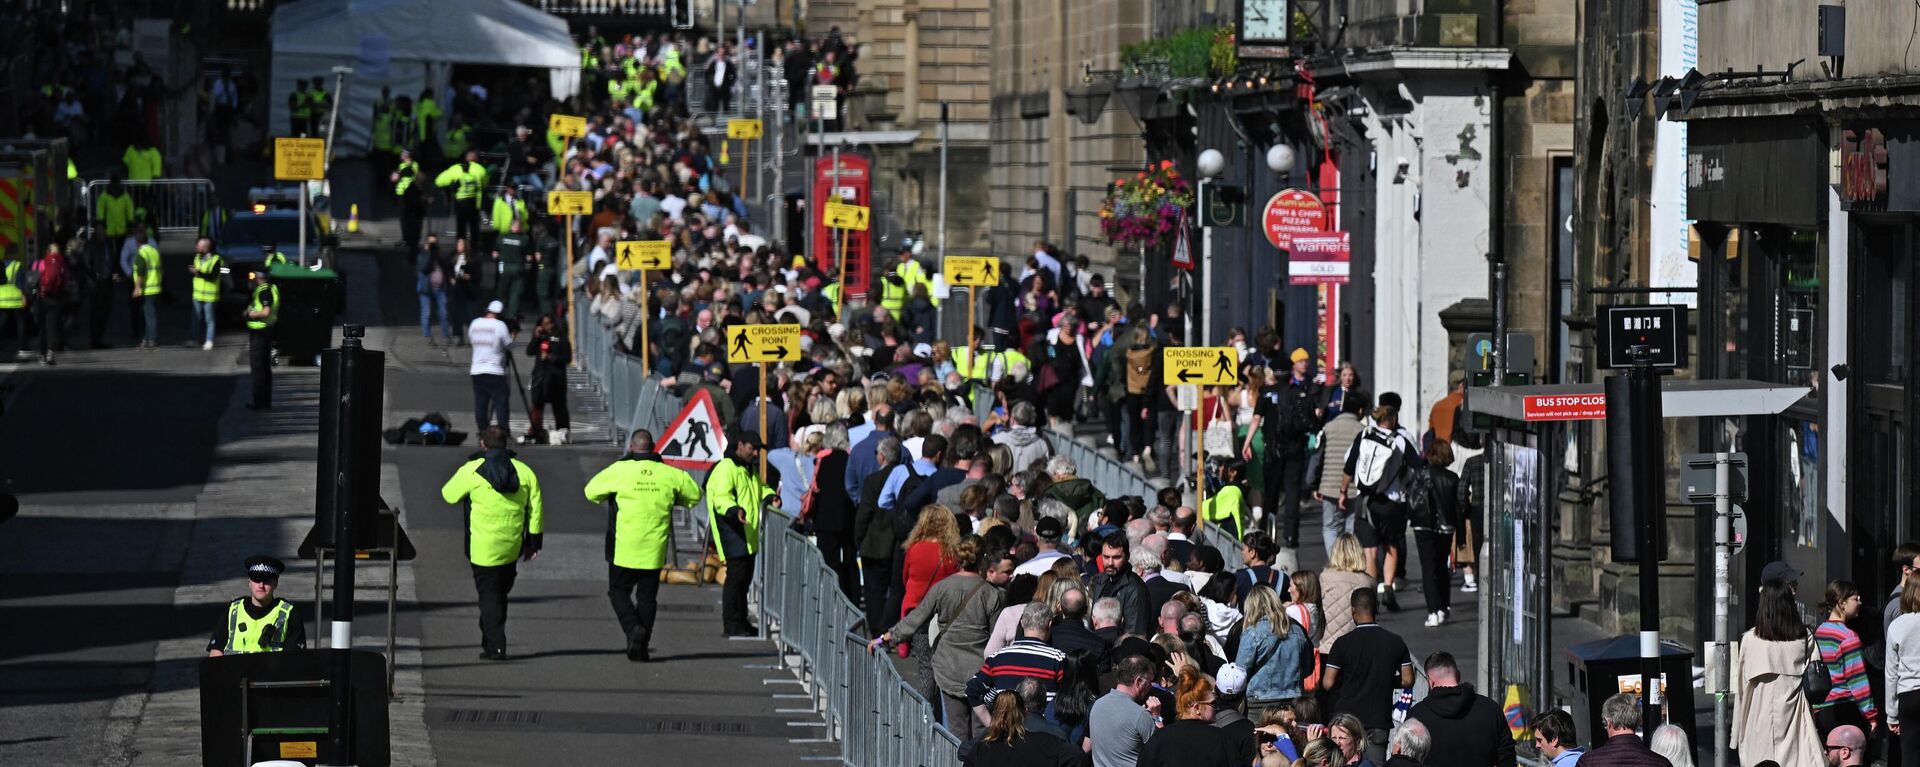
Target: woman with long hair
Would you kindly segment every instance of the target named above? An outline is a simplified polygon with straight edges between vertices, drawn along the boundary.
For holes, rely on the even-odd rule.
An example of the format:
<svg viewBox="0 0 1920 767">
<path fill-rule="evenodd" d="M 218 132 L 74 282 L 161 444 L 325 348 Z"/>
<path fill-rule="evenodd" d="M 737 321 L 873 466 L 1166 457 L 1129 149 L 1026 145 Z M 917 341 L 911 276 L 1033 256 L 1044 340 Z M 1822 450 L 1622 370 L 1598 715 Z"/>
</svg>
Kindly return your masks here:
<svg viewBox="0 0 1920 767">
<path fill-rule="evenodd" d="M 1255 585 L 1242 600 L 1244 626 L 1234 661 L 1247 671 L 1246 697 L 1249 715 L 1264 715 L 1265 711 L 1282 707 L 1303 694 L 1302 657 L 1312 650 L 1305 629 L 1287 617 L 1283 603 L 1275 590 L 1263 585 Z"/>
<path fill-rule="evenodd" d="M 850 448 L 847 426 L 836 421 L 827 426 L 821 434 L 821 441 L 813 455 L 813 478 L 802 500 L 802 517 L 811 522 L 817 545 L 827 564 L 836 574 L 839 586 L 848 599 L 857 602 L 860 589 L 856 542 L 852 534 L 856 500 L 846 492 L 845 481 Z"/>
<path fill-rule="evenodd" d="M 1304 628 L 1310 641 L 1317 644 L 1324 631 L 1323 602 L 1319 576 L 1315 570 L 1297 570 L 1290 575 L 1287 599 L 1285 610 L 1288 617 Z"/>
<path fill-rule="evenodd" d="M 1351 595 L 1355 589 L 1375 589 L 1375 579 L 1366 573 L 1366 561 L 1362 547 L 1352 534 L 1344 533 L 1337 537 L 1328 565 L 1319 575 L 1323 605 L 1333 605 L 1337 608 L 1324 612 L 1325 624 L 1318 646 L 1322 653 L 1330 652 L 1333 643 L 1339 638 L 1352 631 L 1355 625 L 1350 611 L 1339 607 L 1349 604 Z"/>
<path fill-rule="evenodd" d="M 1694 767 L 1692 746 L 1685 731 L 1675 724 L 1663 724 L 1655 730 L 1648 744 L 1650 750 L 1666 758 L 1672 767 Z"/>
<path fill-rule="evenodd" d="M 1025 699 L 1016 691 L 1006 690 L 998 693 L 991 704 L 991 717 L 984 736 L 978 741 L 962 747 L 962 763 L 971 767 L 1061 767 L 1078 762 L 1078 754 L 1064 741 L 1055 736 L 1029 732 L 1025 725 L 1028 714 Z"/>
<path fill-rule="evenodd" d="M 1305 767 L 1341 767 L 1347 763 L 1345 754 L 1337 742 L 1330 738 L 1320 738 L 1309 742 L 1302 752 L 1300 763 Z"/>
<path fill-rule="evenodd" d="M 1062 667 L 1062 676 L 1055 696 L 1044 711 L 1046 717 L 1069 733 L 1068 742 L 1075 750 L 1090 751 L 1090 713 L 1095 701 L 1103 694 L 1100 678 L 1100 656 L 1089 649 L 1082 648 L 1068 652 Z"/>
<path fill-rule="evenodd" d="M 1212 726 L 1217 690 L 1212 679 L 1195 667 L 1187 667 L 1180 672 L 1176 692 L 1177 718 L 1167 722 L 1147 743 L 1139 759 L 1140 767 L 1241 767 L 1225 730 Z"/>
<path fill-rule="evenodd" d="M 1424 626 L 1431 628 L 1444 624 L 1451 612 L 1451 558 L 1454 536 L 1459 518 L 1456 507 L 1459 478 L 1449 467 L 1455 461 L 1451 443 L 1444 439 L 1436 439 L 1426 452 L 1427 502 L 1419 514 L 1411 514 L 1409 520 L 1415 536 L 1417 550 L 1422 561 L 1422 589 L 1428 613 Z"/>
<path fill-rule="evenodd" d="M 1334 745 L 1338 747 L 1339 760 L 1334 767 L 1374 767 L 1372 762 L 1364 755 L 1367 743 L 1365 730 L 1360 720 L 1354 715 L 1347 713 L 1339 713 L 1333 717 L 1328 726 L 1328 734 Z"/>
<path fill-rule="evenodd" d="M 1734 682 L 1737 687 L 1729 745 L 1738 750 L 1742 767 L 1755 767 L 1770 760 L 1783 765 L 1816 765 L 1824 763 L 1822 744 L 1813 721 L 1807 697 L 1803 692 L 1803 676 L 1814 648 L 1810 633 L 1801 620 L 1790 586 L 1774 580 L 1762 585 L 1758 596 L 1753 628 L 1743 634 L 1734 663 Z"/>
<path fill-rule="evenodd" d="M 1829 583 L 1820 608 L 1826 618 L 1814 631 L 1815 644 L 1833 686 L 1824 701 L 1811 704 L 1816 726 L 1822 739 L 1836 727 L 1849 724 L 1859 727 L 1864 733 L 1872 733 L 1878 721 L 1878 712 L 1874 703 L 1864 660 L 1863 644 L 1858 634 L 1846 625 L 1860 612 L 1862 602 L 1858 587 L 1852 581 L 1836 580 Z"/>
<path fill-rule="evenodd" d="M 955 516 L 948 508 L 939 504 L 928 504 L 923 509 L 905 543 L 901 569 L 902 597 L 900 615 L 904 616 L 918 606 L 926 593 L 934 584 L 957 571 L 959 566 L 957 553 L 961 535 Z M 899 648 L 900 657 L 907 657 L 910 652 L 924 654 L 926 639 L 918 637 L 910 646 L 904 645 Z"/>
</svg>

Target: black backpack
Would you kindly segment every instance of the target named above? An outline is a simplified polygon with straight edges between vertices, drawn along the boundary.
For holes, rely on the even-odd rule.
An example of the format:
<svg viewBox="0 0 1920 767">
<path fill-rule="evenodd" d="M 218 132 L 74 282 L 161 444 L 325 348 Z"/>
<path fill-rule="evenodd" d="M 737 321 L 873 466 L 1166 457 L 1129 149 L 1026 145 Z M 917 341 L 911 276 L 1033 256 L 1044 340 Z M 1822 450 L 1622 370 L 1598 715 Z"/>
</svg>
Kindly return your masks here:
<svg viewBox="0 0 1920 767">
<path fill-rule="evenodd" d="M 1416 530 L 1440 531 L 1443 524 L 1440 512 L 1440 503 L 1437 499 L 1432 469 L 1420 462 L 1404 469 L 1401 486 L 1408 508 L 1408 522 Z"/>
</svg>

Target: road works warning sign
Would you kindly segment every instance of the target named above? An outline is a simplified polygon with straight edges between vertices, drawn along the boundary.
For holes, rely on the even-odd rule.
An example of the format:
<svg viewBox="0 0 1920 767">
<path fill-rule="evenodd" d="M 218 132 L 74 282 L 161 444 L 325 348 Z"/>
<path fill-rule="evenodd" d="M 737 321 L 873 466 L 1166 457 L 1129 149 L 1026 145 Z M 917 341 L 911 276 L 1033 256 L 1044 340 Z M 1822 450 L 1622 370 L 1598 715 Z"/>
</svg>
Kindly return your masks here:
<svg viewBox="0 0 1920 767">
<path fill-rule="evenodd" d="M 727 445 L 724 429 L 720 427 L 717 409 L 707 389 L 697 389 L 656 444 L 663 463 L 686 470 L 708 470 L 726 454 Z"/>
</svg>

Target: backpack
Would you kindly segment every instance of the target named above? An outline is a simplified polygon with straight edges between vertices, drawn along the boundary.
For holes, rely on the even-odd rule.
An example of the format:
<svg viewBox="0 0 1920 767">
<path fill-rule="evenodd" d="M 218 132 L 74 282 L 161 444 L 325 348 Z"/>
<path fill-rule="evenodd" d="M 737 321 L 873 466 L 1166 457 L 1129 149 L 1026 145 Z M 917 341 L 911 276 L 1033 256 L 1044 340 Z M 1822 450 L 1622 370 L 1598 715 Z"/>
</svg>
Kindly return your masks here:
<svg viewBox="0 0 1920 767">
<path fill-rule="evenodd" d="M 1151 382 L 1151 369 L 1156 351 L 1150 347 L 1141 349 L 1128 349 L 1125 354 L 1126 376 L 1126 393 L 1135 395 L 1144 394 Z"/>
<path fill-rule="evenodd" d="M 65 263 L 63 255 L 51 254 L 42 258 L 36 265 L 34 270 L 37 281 L 37 295 L 60 297 L 65 295 L 67 286 Z"/>
<path fill-rule="evenodd" d="M 1435 487 L 1431 468 L 1421 463 L 1406 467 L 1401 487 L 1408 507 L 1408 522 L 1414 529 L 1440 532 L 1441 522 L 1439 512 L 1440 504 L 1435 495 Z"/>
<path fill-rule="evenodd" d="M 1313 389 L 1307 388 L 1297 391 L 1293 385 L 1287 384 L 1280 388 L 1280 431 L 1286 434 L 1313 434 L 1323 429 L 1323 423 L 1314 411 L 1318 398 L 1312 394 Z"/>
<path fill-rule="evenodd" d="M 1380 429 L 1370 427 L 1360 437 L 1353 448 L 1356 452 L 1354 475 L 1355 482 L 1362 495 L 1370 497 L 1384 496 L 1400 477 L 1407 467 L 1401 451 L 1396 449 L 1400 436 L 1395 432 L 1382 433 Z"/>
</svg>

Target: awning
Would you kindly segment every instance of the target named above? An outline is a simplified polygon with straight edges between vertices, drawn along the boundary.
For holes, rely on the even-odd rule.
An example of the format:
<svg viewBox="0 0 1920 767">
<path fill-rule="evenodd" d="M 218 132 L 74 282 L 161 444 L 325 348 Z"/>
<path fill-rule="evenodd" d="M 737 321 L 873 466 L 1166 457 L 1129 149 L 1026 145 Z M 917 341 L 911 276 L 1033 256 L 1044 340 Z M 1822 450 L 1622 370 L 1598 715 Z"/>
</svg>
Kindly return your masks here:
<svg viewBox="0 0 1920 767">
<path fill-rule="evenodd" d="M 1779 414 L 1810 393 L 1809 387 L 1739 379 L 1666 379 L 1661 382 L 1663 417 L 1678 418 Z M 1467 391 L 1466 404 L 1470 412 L 1517 421 L 1536 422 L 1604 419 L 1606 399 L 1602 383 L 1491 387 L 1470 387 Z"/>
</svg>

